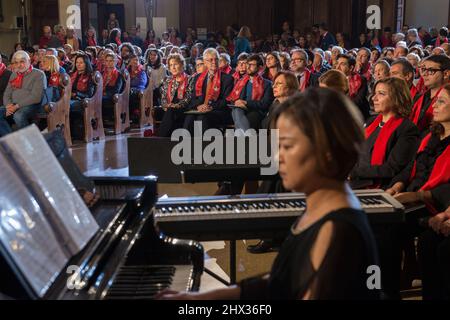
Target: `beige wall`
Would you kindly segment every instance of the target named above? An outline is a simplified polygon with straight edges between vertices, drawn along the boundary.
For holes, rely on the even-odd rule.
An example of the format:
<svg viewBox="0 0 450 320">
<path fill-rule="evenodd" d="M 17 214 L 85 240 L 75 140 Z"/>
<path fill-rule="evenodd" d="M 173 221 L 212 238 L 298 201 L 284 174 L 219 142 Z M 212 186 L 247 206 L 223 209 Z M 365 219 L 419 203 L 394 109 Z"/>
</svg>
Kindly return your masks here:
<svg viewBox="0 0 450 320">
<path fill-rule="evenodd" d="M 448 18 L 449 12 L 449 0 L 406 0 L 405 23 L 411 26 L 417 27 L 422 26 L 429 28 L 430 27 L 435 27 L 439 28 L 448 24 L 449 24 Z"/>
<path fill-rule="evenodd" d="M 179 22 L 180 18 L 179 11 L 179 0 L 155 0 L 156 4 L 156 8 L 155 17 L 166 17 L 167 21 L 167 27 L 174 27 L 178 29 L 179 29 Z"/>
<path fill-rule="evenodd" d="M 18 1 L 13 1 L 7 0 L 2 2 L 4 21 L 0 25 L 0 51 L 8 56 L 12 53 L 14 44 L 20 41 L 21 35 L 21 30 L 13 29 L 15 16 L 22 16 L 21 8 Z M 29 12 L 26 16 L 30 17 Z"/>
</svg>

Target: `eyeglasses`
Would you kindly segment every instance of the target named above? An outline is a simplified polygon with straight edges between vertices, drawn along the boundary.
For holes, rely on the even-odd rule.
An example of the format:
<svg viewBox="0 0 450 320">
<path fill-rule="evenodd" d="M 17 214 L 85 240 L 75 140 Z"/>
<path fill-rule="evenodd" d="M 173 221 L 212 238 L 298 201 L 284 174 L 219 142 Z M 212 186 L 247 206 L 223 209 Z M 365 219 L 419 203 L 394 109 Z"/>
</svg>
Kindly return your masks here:
<svg viewBox="0 0 450 320">
<path fill-rule="evenodd" d="M 279 82 L 275 82 L 272 87 L 275 88 L 285 86 L 287 85 L 284 83 Z"/>
<path fill-rule="evenodd" d="M 423 75 L 430 75 L 432 76 L 436 74 L 436 72 L 442 71 L 446 71 L 443 69 L 426 68 L 423 67 L 419 69 L 420 73 Z"/>
<path fill-rule="evenodd" d="M 204 61 L 211 63 L 216 62 L 217 63 L 219 59 L 216 59 L 213 58 L 209 59 L 204 59 Z"/>
<path fill-rule="evenodd" d="M 307 60 L 300 58 L 294 58 L 296 59 L 291 59 L 291 62 L 295 62 L 293 61 L 299 62 L 303 62 Z"/>
</svg>

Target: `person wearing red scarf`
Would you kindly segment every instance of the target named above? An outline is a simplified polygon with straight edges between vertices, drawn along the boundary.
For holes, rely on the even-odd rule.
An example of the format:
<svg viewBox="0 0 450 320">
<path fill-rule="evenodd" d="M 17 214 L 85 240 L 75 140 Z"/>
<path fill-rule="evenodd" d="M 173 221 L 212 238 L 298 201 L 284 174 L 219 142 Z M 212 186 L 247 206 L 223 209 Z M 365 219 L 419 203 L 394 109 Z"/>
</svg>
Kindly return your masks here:
<svg viewBox="0 0 450 320">
<path fill-rule="evenodd" d="M 297 78 L 299 82 L 299 91 L 303 92 L 309 87 L 318 85 L 318 74 L 314 74 L 307 68 L 308 60 L 309 60 L 308 55 L 303 49 L 294 49 L 291 53 L 291 57 L 290 70 L 294 73 Z"/>
<path fill-rule="evenodd" d="M 420 95 L 418 90 L 414 83 L 414 75 L 415 73 L 413 65 L 405 58 L 400 58 L 395 61 L 391 64 L 390 71 L 391 76 L 400 78 L 406 81 L 407 84 L 410 89 L 410 95 L 413 102 L 414 102 L 416 98 Z"/>
<path fill-rule="evenodd" d="M 121 92 L 123 84 L 123 78 L 119 71 L 116 67 L 116 63 L 117 59 L 116 55 L 112 53 L 105 54 L 105 67 L 102 74 L 103 80 L 103 97 L 102 104 L 105 111 L 113 107 L 113 96 Z"/>
<path fill-rule="evenodd" d="M 372 77 L 371 70 L 372 72 L 372 67 L 370 61 L 370 57 L 371 53 L 369 49 L 367 48 L 360 48 L 357 54 L 355 71 L 365 78 L 366 79 L 369 84 L 370 82 Z"/>
<path fill-rule="evenodd" d="M 424 85 L 429 89 L 425 93 L 418 98 L 414 104 L 410 118 L 418 127 L 423 136 L 427 132 L 433 117 L 433 106 L 442 87 L 448 80 L 450 76 L 450 58 L 444 55 L 438 55 L 436 56 L 431 56 L 425 59 L 422 63 L 421 70 L 421 74 L 424 80 Z"/>
<path fill-rule="evenodd" d="M 220 71 L 229 75 L 232 75 L 233 71 L 232 67 L 230 66 L 231 60 L 230 56 L 228 54 L 224 53 L 222 53 L 221 55 L 220 53 L 219 66 Z"/>
<path fill-rule="evenodd" d="M 366 141 L 359 162 L 352 172 L 351 179 L 354 186 L 362 185 L 366 185 L 372 188 L 386 188 L 391 184 L 391 180 L 405 168 L 410 162 L 413 157 L 418 144 L 419 134 L 417 128 L 408 118 L 410 111 L 408 107 L 411 103 L 411 99 L 409 95 L 409 90 L 406 84 L 402 79 L 396 78 L 386 78 L 377 82 L 372 99 L 374 110 L 378 115 L 368 121 L 365 129 L 366 137 Z"/>
<path fill-rule="evenodd" d="M 232 122 L 231 113 L 226 100 L 233 88 L 233 79 L 230 75 L 220 72 L 219 67 L 219 53 L 213 48 L 207 48 L 203 54 L 203 58 L 207 71 L 197 75 L 193 79 L 194 82 L 191 96 L 191 100 L 187 109 L 200 113 L 198 115 L 190 114 L 186 116 L 183 127 L 193 133 L 194 131 L 194 122 L 198 121 L 202 122 L 202 130 L 204 131 L 210 128 L 217 128 Z"/>
<path fill-rule="evenodd" d="M 363 115 L 364 119 L 368 119 L 370 112 L 369 113 L 370 108 L 369 103 L 367 99 L 368 93 L 368 87 L 366 78 L 355 72 L 356 61 L 355 58 L 347 54 L 339 54 L 337 60 L 336 69 L 342 72 L 346 75 L 349 82 L 349 95 L 352 101 L 356 104 Z"/>
<path fill-rule="evenodd" d="M 49 43 L 52 37 L 52 30 L 50 26 L 44 26 L 42 32 L 43 30 L 43 33 L 39 41 L 39 48 L 41 49 L 45 49 L 48 47 L 48 43 Z"/>
<path fill-rule="evenodd" d="M 72 87 L 72 93 L 70 103 L 70 127 L 72 138 L 76 140 L 82 140 L 84 136 L 84 122 L 83 118 L 84 110 L 83 99 L 92 97 L 94 95 L 96 87 L 93 78 L 93 68 L 88 56 L 84 54 L 81 54 L 76 56 L 74 60 L 75 70 L 70 75 Z"/>
<path fill-rule="evenodd" d="M 237 63 L 235 71 L 232 75 L 234 82 L 235 85 L 236 83 L 236 82 L 247 74 L 247 60 L 249 56 L 249 54 L 244 52 L 245 53 L 242 53 L 238 56 Z"/>
<path fill-rule="evenodd" d="M 435 104 L 433 104 L 433 123 L 430 133 L 426 135 L 420 144 L 415 157 L 408 167 L 393 180 L 393 184 L 386 192 L 392 195 L 400 202 L 406 206 L 416 203 L 422 203 L 426 204 L 426 209 L 414 212 L 414 216 L 424 216 L 429 218 L 428 225 L 433 228 L 435 234 L 431 237 L 430 231 L 424 231 L 427 236 L 423 237 L 424 227 L 420 228 L 411 222 L 403 227 L 401 235 L 412 239 L 420 234 L 418 250 L 422 268 L 423 294 L 424 299 L 444 299 L 442 288 L 450 289 L 450 282 L 448 277 L 449 263 L 449 250 L 445 253 L 447 258 L 441 255 L 440 261 L 448 264 L 443 270 L 438 265 L 436 255 L 439 251 L 437 249 L 444 239 L 441 231 L 447 219 L 444 213 L 450 204 L 449 190 L 450 178 L 450 85 L 446 84 L 439 94 Z M 395 263 L 395 267 L 399 268 L 401 255 Z M 413 215 L 412 211 L 407 217 Z M 433 240 L 431 245 L 428 241 Z M 393 249 L 399 250 L 399 247 Z"/>
<path fill-rule="evenodd" d="M 4 136 L 12 131 L 7 119 L 9 116 L 14 121 L 18 129 L 24 128 L 29 125 L 29 120 L 35 116 L 39 112 L 44 91 L 46 87 L 45 74 L 41 71 L 33 68 L 31 64 L 31 60 L 27 52 L 20 50 L 15 52 L 12 58 L 15 72 L 11 75 L 3 95 L 3 105 L 0 109 L 0 136 Z M 5 69 L 2 73 L 5 74 Z"/>
<path fill-rule="evenodd" d="M 166 78 L 161 88 L 161 107 L 158 111 L 162 117 L 161 125 L 157 131 L 157 135 L 161 137 L 170 137 L 174 130 L 182 127 L 185 119 L 185 112 L 190 101 L 193 90 L 193 82 L 190 80 L 188 75 L 184 72 L 185 60 L 180 54 L 176 53 L 168 56 L 167 63 L 171 77 Z"/>
<path fill-rule="evenodd" d="M 245 132 L 249 129 L 258 129 L 262 120 L 267 113 L 274 99 L 271 85 L 271 81 L 262 78 L 258 73 L 260 67 L 264 65 L 262 58 L 258 55 L 251 55 L 247 60 L 247 75 L 237 81 L 231 93 L 227 98 L 228 102 L 233 105 L 232 112 L 232 116 L 236 129 L 239 129 Z"/>
<path fill-rule="evenodd" d="M 83 49 L 87 48 L 88 47 L 96 47 L 98 42 L 97 41 L 96 36 L 96 32 L 95 28 L 91 27 L 87 30 L 85 37 L 83 39 Z"/>
<path fill-rule="evenodd" d="M 264 78 L 273 82 L 277 75 L 281 70 L 281 65 L 278 53 L 276 52 L 270 52 L 272 53 L 268 53 L 265 59 L 265 69 L 262 76 Z"/>
<path fill-rule="evenodd" d="M 3 95 L 9 82 L 9 80 L 12 74 L 12 70 L 11 72 L 2 61 L 2 57 L 0 54 L 0 105 L 4 104 L 3 103 Z"/>
</svg>

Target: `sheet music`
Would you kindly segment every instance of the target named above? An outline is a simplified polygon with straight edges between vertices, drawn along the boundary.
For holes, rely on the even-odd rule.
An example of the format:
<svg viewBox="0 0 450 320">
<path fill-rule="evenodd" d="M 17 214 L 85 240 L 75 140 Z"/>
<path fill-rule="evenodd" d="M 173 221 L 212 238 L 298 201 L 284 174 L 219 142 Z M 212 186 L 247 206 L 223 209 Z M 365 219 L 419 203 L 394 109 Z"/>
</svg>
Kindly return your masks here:
<svg viewBox="0 0 450 320">
<path fill-rule="evenodd" d="M 98 226 L 92 215 L 49 147 L 36 126 L 33 125 L 0 139 L 0 143 L 9 155 L 9 159 L 15 162 L 18 171 L 22 171 L 22 176 L 27 180 L 36 198 L 46 215 L 61 245 L 67 248 L 71 255 L 78 253 L 87 243 L 98 230 Z"/>
<path fill-rule="evenodd" d="M 14 263 L 13 269 L 19 268 L 21 272 L 37 295 L 41 298 L 68 261 L 68 257 L 64 253 L 57 240 L 40 207 L 11 167 L 4 156 L 0 152 L 0 170 L 1 174 L 0 185 L 0 245 Z"/>
</svg>

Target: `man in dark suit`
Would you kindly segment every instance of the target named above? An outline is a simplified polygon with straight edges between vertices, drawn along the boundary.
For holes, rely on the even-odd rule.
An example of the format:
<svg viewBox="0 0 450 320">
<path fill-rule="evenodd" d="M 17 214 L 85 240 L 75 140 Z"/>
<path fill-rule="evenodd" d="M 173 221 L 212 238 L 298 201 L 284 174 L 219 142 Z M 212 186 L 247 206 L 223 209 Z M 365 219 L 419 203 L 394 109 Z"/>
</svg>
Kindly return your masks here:
<svg viewBox="0 0 450 320">
<path fill-rule="evenodd" d="M 305 50 L 301 49 L 295 49 L 291 51 L 291 58 L 290 69 L 294 74 L 299 82 L 299 91 L 302 92 L 308 88 L 312 86 L 318 86 L 318 79 L 320 76 L 320 74 L 311 72 L 307 67 L 309 58 Z"/>
<path fill-rule="evenodd" d="M 319 26 L 320 40 L 320 48 L 325 51 L 329 50 L 330 46 L 333 46 L 337 44 L 335 37 L 329 32 L 327 27 L 325 23 L 323 23 Z"/>
<path fill-rule="evenodd" d="M 219 71 L 219 54 L 215 48 L 207 48 L 203 54 L 203 59 L 207 70 L 195 76 L 194 80 L 194 86 L 192 86 L 191 101 L 188 107 L 189 110 L 198 112 L 198 114 L 187 114 L 183 127 L 193 133 L 194 125 L 194 121 L 198 121 L 202 122 L 202 130 L 205 131 L 210 128 L 219 128 L 232 122 L 230 108 L 227 107 L 227 98 L 232 91 L 234 82 L 232 76 Z"/>
</svg>

